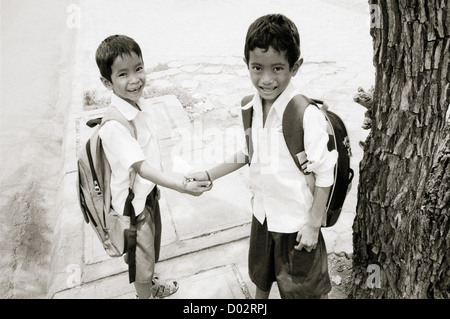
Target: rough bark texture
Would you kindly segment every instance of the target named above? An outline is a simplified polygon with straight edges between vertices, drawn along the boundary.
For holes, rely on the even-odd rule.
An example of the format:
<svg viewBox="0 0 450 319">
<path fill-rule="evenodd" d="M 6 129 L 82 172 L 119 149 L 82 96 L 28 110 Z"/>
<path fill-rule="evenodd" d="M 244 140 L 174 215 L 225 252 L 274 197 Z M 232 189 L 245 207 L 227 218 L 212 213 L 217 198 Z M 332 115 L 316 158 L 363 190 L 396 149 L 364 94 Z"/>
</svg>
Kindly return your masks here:
<svg viewBox="0 0 450 319">
<path fill-rule="evenodd" d="M 353 227 L 353 240 L 354 252 L 353 265 L 354 277 L 351 298 L 449 298 L 450 280 L 450 208 L 450 125 L 446 116 L 449 108 L 450 10 L 447 0 L 394 0 L 376 1 L 370 0 L 371 15 L 379 24 L 374 23 L 370 31 L 373 38 L 374 62 L 376 69 L 371 131 L 365 143 L 364 155 L 360 165 L 357 212 Z M 374 267 L 380 270 L 379 276 Z"/>
</svg>

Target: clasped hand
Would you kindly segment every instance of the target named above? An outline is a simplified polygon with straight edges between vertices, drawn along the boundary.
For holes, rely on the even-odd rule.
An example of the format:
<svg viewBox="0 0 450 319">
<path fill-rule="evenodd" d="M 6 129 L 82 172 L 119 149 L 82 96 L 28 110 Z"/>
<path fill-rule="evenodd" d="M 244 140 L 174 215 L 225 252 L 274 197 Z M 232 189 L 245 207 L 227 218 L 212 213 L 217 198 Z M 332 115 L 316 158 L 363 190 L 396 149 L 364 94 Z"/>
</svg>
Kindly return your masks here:
<svg viewBox="0 0 450 319">
<path fill-rule="evenodd" d="M 185 175 L 183 180 L 183 184 L 185 188 L 185 192 L 191 195 L 195 196 L 199 196 L 205 192 L 211 190 L 213 185 L 212 181 L 209 178 L 208 174 L 204 171 L 199 171 L 197 172 L 191 172 Z"/>
</svg>

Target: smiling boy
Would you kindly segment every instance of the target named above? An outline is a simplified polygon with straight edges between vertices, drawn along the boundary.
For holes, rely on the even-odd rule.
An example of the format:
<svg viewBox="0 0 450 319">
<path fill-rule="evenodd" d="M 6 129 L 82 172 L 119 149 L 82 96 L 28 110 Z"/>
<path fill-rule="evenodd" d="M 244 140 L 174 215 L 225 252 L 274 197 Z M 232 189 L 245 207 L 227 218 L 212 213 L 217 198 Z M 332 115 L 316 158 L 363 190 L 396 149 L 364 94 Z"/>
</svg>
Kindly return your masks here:
<svg viewBox="0 0 450 319">
<path fill-rule="evenodd" d="M 326 129 L 327 124 L 323 113 L 313 105 L 306 108 L 303 121 L 305 150 L 309 164 L 306 171 L 313 173 L 315 178 L 314 190 L 309 190 L 305 175 L 297 168 L 288 149 L 282 133 L 282 117 L 287 105 L 298 93 L 291 80 L 297 73 L 303 62 L 300 51 L 300 37 L 295 24 L 282 14 L 269 14 L 254 21 L 248 29 L 244 52 L 252 83 L 256 89 L 256 95 L 242 99 L 243 112 L 253 108 L 251 132 L 245 134 L 251 139 L 253 148 L 240 150 L 231 158 L 207 171 L 188 174 L 184 177 L 196 180 L 214 180 L 234 171 L 251 162 L 249 170 L 249 185 L 253 194 L 252 203 L 253 216 L 251 230 L 248 265 L 250 278 L 256 285 L 256 298 L 269 298 L 272 283 L 276 281 L 282 298 L 325 298 L 331 289 L 331 285 L 328 271 L 326 247 L 320 229 L 330 187 L 333 182 L 333 171 L 337 158 L 336 151 L 329 152 L 327 147 L 328 137 Z"/>
<path fill-rule="evenodd" d="M 101 81 L 105 86 L 113 91 L 115 95 L 129 103 L 133 106 L 137 108 L 137 102 L 142 95 L 142 91 L 146 83 L 146 77 L 144 71 L 144 64 L 140 56 L 136 52 L 132 51 L 128 56 L 126 55 L 117 56 L 117 57 L 111 67 L 110 81 L 105 77 L 101 77 Z"/>
<path fill-rule="evenodd" d="M 129 194 L 129 187 L 133 189 L 134 197 L 132 203 L 137 219 L 137 235 L 135 253 L 136 274 L 134 284 L 138 298 L 143 299 L 155 297 L 165 297 L 175 292 L 178 288 L 177 282 L 159 282 L 153 277 L 155 264 L 159 257 L 161 234 L 161 220 L 158 199 L 157 185 L 169 188 L 181 192 L 197 196 L 210 189 L 209 182 L 200 182 L 185 184 L 181 176 L 177 178 L 162 171 L 160 150 L 148 111 L 150 106 L 146 100 L 142 98 L 142 93 L 146 83 L 142 53 L 140 47 L 132 38 L 122 35 L 114 35 L 105 39 L 99 46 L 96 52 L 96 60 L 104 86 L 113 92 L 109 109 L 115 108 L 134 126 L 136 138 L 132 136 L 129 130 L 123 125 L 117 121 L 111 120 L 103 124 L 99 132 L 105 154 L 111 167 L 111 205 L 116 212 L 124 212 L 126 200 Z M 127 238 L 130 244 L 133 239 Z M 128 255 L 124 255 L 127 262 Z"/>
</svg>

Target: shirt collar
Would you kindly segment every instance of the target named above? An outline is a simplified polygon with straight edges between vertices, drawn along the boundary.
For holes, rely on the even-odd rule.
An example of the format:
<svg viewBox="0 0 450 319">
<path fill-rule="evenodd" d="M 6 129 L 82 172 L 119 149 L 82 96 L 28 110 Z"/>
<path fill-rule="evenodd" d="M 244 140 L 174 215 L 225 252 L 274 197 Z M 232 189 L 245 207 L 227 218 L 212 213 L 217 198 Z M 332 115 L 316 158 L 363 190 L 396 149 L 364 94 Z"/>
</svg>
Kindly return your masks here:
<svg viewBox="0 0 450 319">
<path fill-rule="evenodd" d="M 117 96 L 117 95 L 113 93 L 111 99 L 111 105 L 115 106 L 129 122 L 135 119 L 139 111 L 139 110 L 134 107 L 128 102 Z M 138 106 L 142 104 L 142 98 L 140 98 L 138 102 Z"/>
<path fill-rule="evenodd" d="M 272 106 L 275 110 L 279 118 L 281 119 L 289 101 L 297 94 L 298 94 L 297 90 L 294 84 L 293 84 L 291 80 L 288 85 L 284 91 L 277 98 Z M 258 105 L 261 109 L 262 111 L 262 107 L 261 98 L 258 92 L 254 95 L 253 106 Z"/>
</svg>

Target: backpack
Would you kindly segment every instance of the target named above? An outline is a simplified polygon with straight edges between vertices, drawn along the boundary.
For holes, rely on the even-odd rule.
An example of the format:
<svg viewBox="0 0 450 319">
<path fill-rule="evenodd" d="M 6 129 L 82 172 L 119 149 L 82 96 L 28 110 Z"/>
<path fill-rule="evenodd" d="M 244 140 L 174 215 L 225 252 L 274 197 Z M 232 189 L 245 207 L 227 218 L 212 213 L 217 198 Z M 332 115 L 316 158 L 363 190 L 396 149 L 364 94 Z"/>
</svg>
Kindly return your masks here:
<svg viewBox="0 0 450 319">
<path fill-rule="evenodd" d="M 307 106 L 311 104 L 317 106 L 323 113 L 328 123 L 329 140 L 327 146 L 329 151 L 336 149 L 338 153 L 338 159 L 334 169 L 334 181 L 331 187 L 326 206 L 326 222 L 321 225 L 324 227 L 330 227 L 334 225 L 339 217 L 346 197 L 351 188 L 354 172 L 350 165 L 351 150 L 349 139 L 345 125 L 340 117 L 336 114 L 328 110 L 328 106 L 323 101 L 314 99 L 310 99 L 302 95 L 295 95 L 288 104 L 283 115 L 282 122 L 282 128 L 285 141 L 293 159 L 300 171 L 305 174 L 310 189 L 313 190 L 314 186 L 314 176 L 308 172 L 304 171 L 307 163 L 306 155 L 304 151 L 303 130 L 303 116 Z M 245 97 L 242 101 L 242 117 L 246 138 L 247 145 L 249 152 L 249 163 L 253 154 L 251 132 L 251 124 L 253 112 L 253 107 L 247 107 L 253 98 L 253 95 Z M 318 104 L 322 105 L 321 109 Z"/>
<path fill-rule="evenodd" d="M 92 128 L 96 127 L 91 136 L 81 150 L 77 160 L 78 174 L 76 185 L 80 207 L 86 223 L 91 225 L 103 246 L 107 254 L 111 257 L 117 257 L 121 256 L 125 253 L 129 253 L 128 260 L 130 279 L 130 283 L 134 281 L 135 273 L 135 258 L 134 258 L 136 239 L 136 218 L 132 202 L 134 195 L 132 188 L 136 175 L 135 171 L 130 174 L 130 184 L 128 197 L 127 197 L 123 215 L 113 210 L 111 203 L 111 192 L 110 188 L 111 170 L 109 163 L 103 149 L 99 131 L 102 125 L 111 120 L 116 120 L 127 128 L 135 139 L 136 137 L 134 125 L 130 122 L 113 106 L 109 106 L 103 117 L 90 120 L 85 124 Z"/>
</svg>

